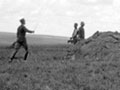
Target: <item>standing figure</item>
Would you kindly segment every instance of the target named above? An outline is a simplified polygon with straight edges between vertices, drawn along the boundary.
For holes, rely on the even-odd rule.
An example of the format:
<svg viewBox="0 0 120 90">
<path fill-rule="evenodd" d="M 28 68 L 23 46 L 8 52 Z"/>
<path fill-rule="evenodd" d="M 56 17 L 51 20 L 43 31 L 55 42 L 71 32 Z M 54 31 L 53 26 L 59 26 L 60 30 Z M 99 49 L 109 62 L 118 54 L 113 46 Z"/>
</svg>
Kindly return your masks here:
<svg viewBox="0 0 120 90">
<path fill-rule="evenodd" d="M 24 60 L 26 60 L 28 55 L 28 47 L 26 39 L 26 35 L 27 31 L 29 33 L 34 33 L 34 31 L 32 31 L 28 30 L 25 26 L 25 19 L 23 18 L 21 19 L 20 20 L 21 25 L 18 27 L 17 32 L 17 40 L 15 44 L 15 49 L 12 56 L 11 57 L 9 63 L 11 63 L 15 57 L 16 54 L 19 50 L 22 45 L 23 47 L 24 48 L 26 52 L 24 56 Z"/>
<path fill-rule="evenodd" d="M 78 43 L 77 42 L 77 37 L 78 27 L 77 29 L 78 25 L 76 22 L 74 25 L 74 30 L 72 36 L 74 44 Z"/>
<path fill-rule="evenodd" d="M 78 43 L 77 42 L 77 37 L 78 27 L 77 29 L 78 25 L 77 23 L 74 23 L 74 30 L 71 38 L 69 38 L 71 39 L 67 41 L 70 42 L 74 44 Z"/>
<path fill-rule="evenodd" d="M 77 37 L 77 33 L 78 29 L 77 30 L 78 24 L 76 22 L 74 25 L 74 30 L 72 35 L 73 39 Z"/>
<path fill-rule="evenodd" d="M 79 24 L 81 25 L 78 30 L 77 35 L 78 33 L 78 38 L 81 40 L 85 39 L 85 33 L 84 29 L 85 23 L 83 21 Z"/>
</svg>

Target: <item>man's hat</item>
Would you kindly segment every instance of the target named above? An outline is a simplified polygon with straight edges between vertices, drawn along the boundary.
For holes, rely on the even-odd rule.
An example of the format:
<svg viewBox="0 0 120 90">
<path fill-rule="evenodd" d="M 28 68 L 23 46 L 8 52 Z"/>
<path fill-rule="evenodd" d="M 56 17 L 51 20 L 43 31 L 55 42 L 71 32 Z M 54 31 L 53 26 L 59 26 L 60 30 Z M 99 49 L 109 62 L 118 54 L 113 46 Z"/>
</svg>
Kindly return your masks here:
<svg viewBox="0 0 120 90">
<path fill-rule="evenodd" d="M 75 23 L 74 22 L 74 26 L 77 26 L 79 24 Z"/>
<path fill-rule="evenodd" d="M 86 24 L 82 21 L 81 20 L 81 25 L 85 25 Z"/>
<path fill-rule="evenodd" d="M 26 20 L 23 18 L 19 20 L 21 21 L 20 22 L 22 23 Z"/>
</svg>

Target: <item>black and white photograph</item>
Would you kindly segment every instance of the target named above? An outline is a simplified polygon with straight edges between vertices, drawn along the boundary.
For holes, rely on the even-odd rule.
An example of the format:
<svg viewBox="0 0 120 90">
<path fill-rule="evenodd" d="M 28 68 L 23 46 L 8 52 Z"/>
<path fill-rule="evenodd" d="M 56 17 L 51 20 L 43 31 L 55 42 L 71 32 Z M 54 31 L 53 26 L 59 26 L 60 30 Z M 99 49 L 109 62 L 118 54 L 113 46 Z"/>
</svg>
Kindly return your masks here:
<svg viewBox="0 0 120 90">
<path fill-rule="evenodd" d="M 0 0 L 0 90 L 120 90 L 120 0 Z"/>
</svg>

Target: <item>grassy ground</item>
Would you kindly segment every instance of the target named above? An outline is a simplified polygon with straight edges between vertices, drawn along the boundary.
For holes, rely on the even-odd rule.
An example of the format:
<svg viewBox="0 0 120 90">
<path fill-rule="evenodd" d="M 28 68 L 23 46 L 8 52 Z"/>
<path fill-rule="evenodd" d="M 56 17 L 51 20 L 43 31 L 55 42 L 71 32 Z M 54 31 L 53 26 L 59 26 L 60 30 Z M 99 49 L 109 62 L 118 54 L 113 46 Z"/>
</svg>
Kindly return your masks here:
<svg viewBox="0 0 120 90">
<path fill-rule="evenodd" d="M 65 57 L 70 46 L 66 45 L 55 45 L 47 46 L 49 45 L 45 45 L 43 46 L 31 46 L 29 47 L 30 51 L 30 53 L 27 61 L 23 61 L 22 55 L 23 57 L 24 53 L 24 51 L 22 48 L 20 51 L 17 55 L 18 58 L 14 59 L 14 61 L 10 64 L 8 63 L 9 57 L 12 51 L 12 49 L 5 48 L 5 46 L 1 46 L 0 49 L 0 90 L 119 90 L 120 86 L 120 78 L 119 80 L 120 74 L 120 64 L 119 60 L 109 62 L 105 61 L 87 60 L 79 60 L 81 59 L 76 60 L 66 59 Z"/>
</svg>

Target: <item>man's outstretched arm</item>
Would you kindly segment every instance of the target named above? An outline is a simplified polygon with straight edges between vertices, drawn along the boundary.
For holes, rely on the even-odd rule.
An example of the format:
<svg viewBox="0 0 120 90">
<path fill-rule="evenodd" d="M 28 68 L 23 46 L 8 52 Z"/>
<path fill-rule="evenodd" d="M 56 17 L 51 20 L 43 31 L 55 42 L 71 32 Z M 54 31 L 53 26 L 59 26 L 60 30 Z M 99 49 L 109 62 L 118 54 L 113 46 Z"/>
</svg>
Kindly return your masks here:
<svg viewBox="0 0 120 90">
<path fill-rule="evenodd" d="M 29 33 L 34 33 L 34 31 L 29 30 L 25 27 L 24 26 L 24 30 Z"/>
</svg>

